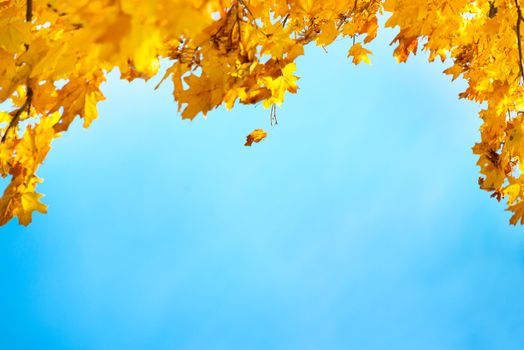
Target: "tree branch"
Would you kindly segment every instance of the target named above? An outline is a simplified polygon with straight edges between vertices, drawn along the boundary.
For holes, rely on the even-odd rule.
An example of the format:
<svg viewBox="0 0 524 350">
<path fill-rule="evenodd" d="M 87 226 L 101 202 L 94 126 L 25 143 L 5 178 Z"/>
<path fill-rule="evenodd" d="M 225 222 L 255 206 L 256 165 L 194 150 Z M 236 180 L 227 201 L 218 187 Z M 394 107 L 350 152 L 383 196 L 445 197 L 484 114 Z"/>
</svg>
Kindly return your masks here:
<svg viewBox="0 0 524 350">
<path fill-rule="evenodd" d="M 522 52 L 521 35 L 521 24 L 524 19 L 522 15 L 521 9 L 518 0 L 515 0 L 515 4 L 517 11 L 517 19 L 516 28 L 517 40 L 519 59 L 519 68 L 521 77 L 524 82 L 524 71 L 523 56 Z"/>
<path fill-rule="evenodd" d="M 10 122 L 0 142 L 0 143 L 4 143 L 10 130 L 16 126 L 22 113 L 26 110 L 29 112 L 33 95 L 33 92 L 31 88 L 28 88 L 27 93 L 26 99 L 23 105 L 18 109 L 13 117 Z"/>
<path fill-rule="evenodd" d="M 31 22 L 32 18 L 32 0 L 26 0 L 26 22 Z"/>
<path fill-rule="evenodd" d="M 0 143 L 4 143 L 10 130 L 17 125 L 21 115 L 26 109 L 29 116 L 33 95 L 33 91 L 28 82 L 26 84 L 27 89 L 26 99 L 23 105 L 18 109 L 13 117 L 10 122 L 5 132 L 0 141 Z M 32 22 L 32 0 L 26 0 L 26 11 L 25 22 Z M 27 51 L 29 48 L 29 44 L 24 44 Z"/>
</svg>

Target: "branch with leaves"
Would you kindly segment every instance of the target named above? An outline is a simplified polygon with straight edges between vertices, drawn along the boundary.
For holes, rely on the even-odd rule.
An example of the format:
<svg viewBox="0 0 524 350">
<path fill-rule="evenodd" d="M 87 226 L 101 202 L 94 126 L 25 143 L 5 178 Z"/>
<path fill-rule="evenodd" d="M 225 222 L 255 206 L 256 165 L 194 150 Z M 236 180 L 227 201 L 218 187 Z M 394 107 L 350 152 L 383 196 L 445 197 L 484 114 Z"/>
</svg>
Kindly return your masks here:
<svg viewBox="0 0 524 350">
<path fill-rule="evenodd" d="M 298 92 L 296 61 L 310 42 L 324 48 L 340 38 L 348 38 L 348 56 L 354 64 L 370 63 L 372 54 L 368 46 L 376 37 L 379 26 L 378 16 L 387 12 L 385 27 L 397 28 L 398 32 L 392 43 L 397 62 L 404 62 L 420 49 L 426 52 L 430 62 L 437 58 L 450 63 L 445 72 L 454 79 L 463 78 L 468 86 L 458 97 L 478 102 L 483 107 L 479 115 L 482 121 L 479 141 L 473 148 L 480 171 L 479 186 L 497 199 L 507 198 L 512 223 L 524 222 L 524 72 L 521 31 L 524 19 L 518 0 L 447 1 L 359 0 L 286 1 L 272 0 L 157 0 L 108 2 L 103 0 L 91 0 L 88 4 L 72 0 L 48 2 L 4 0 L 0 9 L 0 104 L 18 106 L 12 113 L 0 112 L 0 175 L 10 180 L 0 200 L 0 226 L 16 216 L 23 225 L 30 223 L 33 211 L 46 212 L 46 207 L 40 201 L 41 195 L 34 190 L 40 181 L 36 173 L 50 149 L 52 140 L 80 118 L 86 128 L 98 117 L 97 104 L 105 98 L 99 89 L 108 72 L 117 69 L 124 80 L 149 79 L 159 74 L 161 61 L 166 63 L 166 72 L 160 83 L 170 80 L 173 86 L 173 95 L 182 118 L 192 120 L 222 105 L 232 109 L 237 104 L 260 104 L 270 111 L 269 126 L 277 125 L 276 108 L 282 104 L 287 94 Z M 247 136 L 246 146 L 261 141 L 268 134 L 254 124 L 254 131 Z"/>
<path fill-rule="evenodd" d="M 31 104 L 33 93 L 32 89 L 28 81 L 26 85 L 26 90 L 27 90 L 25 102 L 23 104 L 14 114 L 11 120 L 0 141 L 1 144 L 5 142 L 10 130 L 16 127 L 19 121 L 21 114 L 26 110 L 28 115 L 30 114 Z M 30 23 L 32 19 L 32 0 L 26 0 L 26 12 L 25 21 Z M 24 44 L 26 51 L 29 49 L 29 44 Z"/>
<path fill-rule="evenodd" d="M 519 1 L 515 0 L 515 5 L 517 12 L 516 30 L 517 42 L 518 50 L 519 68 L 521 77 L 524 83 L 524 67 L 522 49 L 521 28 L 521 24 L 524 19 L 523 18 L 520 6 L 519 5 Z"/>
</svg>

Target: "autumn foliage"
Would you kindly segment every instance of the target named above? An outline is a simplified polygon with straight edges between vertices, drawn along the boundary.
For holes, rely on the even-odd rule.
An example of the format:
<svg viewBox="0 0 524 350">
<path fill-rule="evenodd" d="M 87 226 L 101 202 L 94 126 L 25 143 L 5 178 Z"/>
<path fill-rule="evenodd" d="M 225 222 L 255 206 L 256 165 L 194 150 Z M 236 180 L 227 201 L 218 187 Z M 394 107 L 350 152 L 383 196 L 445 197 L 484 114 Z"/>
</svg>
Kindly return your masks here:
<svg viewBox="0 0 524 350">
<path fill-rule="evenodd" d="M 86 128 L 97 118 L 97 103 L 105 98 L 99 89 L 108 72 L 118 68 L 123 80 L 148 79 L 158 74 L 161 62 L 166 68 L 162 81 L 169 79 L 174 87 L 173 95 L 183 118 L 192 119 L 221 105 L 231 108 L 237 103 L 262 105 L 271 108 L 282 103 L 287 92 L 296 93 L 295 59 L 304 54 L 304 46 L 310 43 L 325 47 L 341 36 L 351 38 L 347 56 L 356 64 L 370 62 L 370 52 L 365 46 L 376 37 L 379 25 L 378 16 L 385 16 L 385 26 L 397 28 L 398 34 L 393 41 L 395 58 L 402 63 L 419 49 L 428 52 L 429 61 L 439 59 L 450 64 L 444 72 L 454 79 L 461 77 L 467 82 L 467 89 L 459 96 L 482 104 L 480 139 L 473 147 L 480 169 L 479 185 L 499 200 L 507 198 L 512 224 L 524 221 L 524 69 L 522 57 L 522 34 L 524 19 L 518 0 L 384 0 L 84 0 L 0 0 L 0 129 L 0 174 L 11 179 L 0 200 L 0 224 L 5 224 L 16 216 L 22 225 L 30 224 L 33 211 L 46 212 L 46 206 L 40 202 L 41 195 L 34 190 L 40 181 L 36 172 L 45 159 L 54 138 L 65 132 L 77 117 Z M 257 129 L 247 137 L 247 146 L 266 137 L 264 130 Z"/>
</svg>

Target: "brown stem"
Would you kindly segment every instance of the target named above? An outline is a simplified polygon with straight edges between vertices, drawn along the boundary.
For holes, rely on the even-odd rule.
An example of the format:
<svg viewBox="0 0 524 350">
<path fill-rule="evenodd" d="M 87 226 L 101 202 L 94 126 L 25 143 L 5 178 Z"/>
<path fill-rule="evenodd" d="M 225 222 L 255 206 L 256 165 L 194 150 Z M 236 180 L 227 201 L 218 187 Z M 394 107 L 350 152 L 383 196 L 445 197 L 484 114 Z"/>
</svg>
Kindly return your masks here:
<svg viewBox="0 0 524 350">
<path fill-rule="evenodd" d="M 32 0 L 26 0 L 26 22 L 31 22 L 32 18 Z"/>
<path fill-rule="evenodd" d="M 521 23 L 523 20 L 523 18 L 520 6 L 518 0 L 515 0 L 515 4 L 517 11 L 517 19 L 516 28 L 517 40 L 519 59 L 519 68 L 521 77 L 524 81 L 524 71 L 523 56 L 522 52 L 521 35 Z"/>
<path fill-rule="evenodd" d="M 241 0 L 237 1 L 245 8 L 253 19 L 255 19 L 255 17 L 248 6 L 247 5 L 243 0 Z"/>
<path fill-rule="evenodd" d="M 27 110 L 28 116 L 31 108 L 31 104 L 33 96 L 33 89 L 29 86 L 29 82 L 27 82 L 27 88 L 26 99 L 22 106 L 18 109 L 13 117 L 10 122 L 5 132 L 0 141 L 0 143 L 4 143 L 9 133 L 9 131 L 17 125 L 19 120 L 22 113 Z M 25 22 L 31 22 L 32 18 L 32 0 L 26 0 L 26 13 Z M 30 47 L 27 43 L 25 46 L 26 50 Z"/>
<path fill-rule="evenodd" d="M 340 29 L 345 22 L 346 24 L 346 20 L 353 15 L 357 7 L 357 0 L 355 0 L 352 9 L 347 11 L 345 14 L 341 15 L 341 19 L 337 25 L 337 30 L 341 30 Z"/>
<path fill-rule="evenodd" d="M 278 120 L 277 118 L 276 105 L 274 104 L 271 105 L 270 116 L 270 124 L 272 127 L 276 125 L 278 125 Z"/>
<path fill-rule="evenodd" d="M 285 27 L 286 23 L 289 18 L 290 14 L 288 12 L 284 18 L 282 22 L 282 27 Z"/>
<path fill-rule="evenodd" d="M 33 90 L 29 87 L 28 87 L 26 99 L 23 105 L 18 109 L 13 117 L 10 122 L 0 142 L 0 143 L 4 143 L 10 130 L 16 126 L 22 113 L 27 110 L 29 114 L 29 112 L 33 95 Z"/>
</svg>

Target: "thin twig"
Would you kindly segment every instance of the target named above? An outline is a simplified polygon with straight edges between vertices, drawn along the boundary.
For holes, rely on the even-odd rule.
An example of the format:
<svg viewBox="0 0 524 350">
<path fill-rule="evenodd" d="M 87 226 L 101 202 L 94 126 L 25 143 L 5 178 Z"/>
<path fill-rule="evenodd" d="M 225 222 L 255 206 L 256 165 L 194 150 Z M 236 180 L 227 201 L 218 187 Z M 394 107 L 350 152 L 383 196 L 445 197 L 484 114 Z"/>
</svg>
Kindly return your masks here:
<svg viewBox="0 0 524 350">
<path fill-rule="evenodd" d="M 33 91 L 28 81 L 26 85 L 27 86 L 26 99 L 22 106 L 17 110 L 10 122 L 5 132 L 0 141 L 0 143 L 4 143 L 11 129 L 17 125 L 21 115 L 26 110 L 28 115 L 30 114 L 31 104 L 33 96 Z M 25 22 L 32 22 L 32 0 L 26 0 L 26 11 Z M 25 44 L 26 52 L 29 48 L 29 44 Z"/>
<path fill-rule="evenodd" d="M 26 0 L 26 22 L 31 22 L 32 20 L 32 0 Z"/>
<path fill-rule="evenodd" d="M 282 27 L 285 27 L 286 24 L 288 19 L 289 19 L 290 13 L 287 13 L 282 22 Z"/>
<path fill-rule="evenodd" d="M 519 59 L 519 66 L 521 78 L 524 80 L 524 71 L 523 56 L 522 51 L 521 36 L 520 27 L 521 23 L 524 19 L 522 15 L 521 9 L 518 0 L 515 0 L 515 4 L 517 11 L 517 19 L 516 28 L 517 40 Z"/>
<path fill-rule="evenodd" d="M 256 19 L 254 15 L 251 11 L 249 7 L 247 5 L 243 0 L 238 0 L 239 3 L 246 9 L 253 19 Z"/>
<path fill-rule="evenodd" d="M 276 105 L 274 104 L 271 105 L 270 116 L 270 124 L 272 127 L 278 125 L 278 120 L 277 118 Z"/>
<path fill-rule="evenodd" d="M 13 117 L 10 122 L 0 142 L 0 143 L 4 143 L 10 130 L 16 126 L 22 113 L 27 110 L 29 114 L 29 112 L 33 95 L 33 92 L 31 88 L 28 88 L 26 99 L 23 105 L 18 109 Z"/>
</svg>

